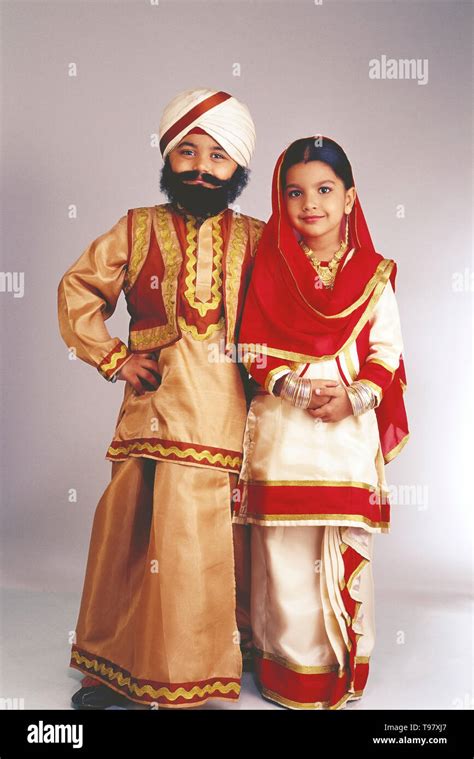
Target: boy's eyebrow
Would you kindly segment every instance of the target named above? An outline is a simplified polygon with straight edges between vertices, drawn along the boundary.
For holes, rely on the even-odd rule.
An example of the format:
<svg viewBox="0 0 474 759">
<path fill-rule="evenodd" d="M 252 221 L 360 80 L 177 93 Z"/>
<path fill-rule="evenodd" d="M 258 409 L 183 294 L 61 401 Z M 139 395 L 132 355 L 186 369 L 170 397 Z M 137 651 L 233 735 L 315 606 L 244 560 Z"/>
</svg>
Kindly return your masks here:
<svg viewBox="0 0 474 759">
<path fill-rule="evenodd" d="M 321 185 L 329 183 L 335 184 L 334 180 L 328 179 L 321 181 L 317 183 L 314 184 L 319 185 Z M 290 183 L 286 185 L 286 188 L 293 187 L 301 189 L 299 185 L 295 183 Z"/>
</svg>

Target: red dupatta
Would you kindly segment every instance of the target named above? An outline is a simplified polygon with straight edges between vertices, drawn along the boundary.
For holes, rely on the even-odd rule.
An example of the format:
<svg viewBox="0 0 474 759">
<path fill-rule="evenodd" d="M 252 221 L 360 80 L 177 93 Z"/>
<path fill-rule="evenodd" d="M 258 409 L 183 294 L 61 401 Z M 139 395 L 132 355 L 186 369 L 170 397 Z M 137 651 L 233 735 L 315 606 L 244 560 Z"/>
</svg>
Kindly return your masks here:
<svg viewBox="0 0 474 759">
<path fill-rule="evenodd" d="M 240 331 L 239 342 L 244 353 L 249 348 L 257 353 L 305 363 L 334 358 L 357 337 L 370 318 L 384 288 L 390 279 L 394 291 L 397 267 L 394 260 L 385 258 L 375 251 L 358 196 L 349 215 L 349 245 L 340 263 L 332 290 L 323 287 L 315 270 L 298 243 L 296 233 L 289 220 L 284 199 L 280 173 L 286 150 L 280 156 L 274 170 L 272 186 L 272 214 L 265 228 L 257 250 L 254 267 L 246 299 Z M 376 410 L 382 452 L 386 463 L 394 458 L 407 440 L 409 435 L 403 392 L 406 382 L 403 357 L 401 355 L 399 365 Z M 351 249 L 355 248 L 353 255 L 345 262 Z"/>
</svg>

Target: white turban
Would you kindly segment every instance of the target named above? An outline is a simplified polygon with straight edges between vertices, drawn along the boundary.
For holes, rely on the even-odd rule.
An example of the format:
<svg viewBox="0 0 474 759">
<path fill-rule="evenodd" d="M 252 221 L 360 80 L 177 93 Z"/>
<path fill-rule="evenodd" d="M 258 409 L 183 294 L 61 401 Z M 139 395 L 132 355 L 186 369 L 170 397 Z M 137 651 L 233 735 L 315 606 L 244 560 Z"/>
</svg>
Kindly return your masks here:
<svg viewBox="0 0 474 759">
<path fill-rule="evenodd" d="M 159 129 L 161 154 L 164 158 L 192 128 L 199 127 L 215 139 L 237 164 L 248 167 L 255 145 L 255 127 L 247 106 L 226 92 L 206 89 L 195 89 L 180 93 L 168 103 L 164 110 Z"/>
</svg>

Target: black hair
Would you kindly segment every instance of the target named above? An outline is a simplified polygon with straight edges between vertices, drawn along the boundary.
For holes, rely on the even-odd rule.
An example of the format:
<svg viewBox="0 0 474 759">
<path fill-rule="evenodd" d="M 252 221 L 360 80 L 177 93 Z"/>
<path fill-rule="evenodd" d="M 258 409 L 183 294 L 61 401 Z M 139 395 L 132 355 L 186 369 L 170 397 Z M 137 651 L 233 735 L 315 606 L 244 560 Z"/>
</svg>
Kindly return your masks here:
<svg viewBox="0 0 474 759">
<path fill-rule="evenodd" d="M 281 166 L 281 176 L 282 186 L 285 187 L 287 171 L 290 167 L 298 163 L 306 163 L 310 161 L 321 161 L 329 165 L 337 176 L 343 181 L 346 190 L 354 186 L 354 182 L 351 165 L 345 152 L 339 144 L 329 138 L 320 136 L 299 139 L 292 143 L 287 150 Z"/>
<path fill-rule="evenodd" d="M 228 180 L 218 180 L 213 175 L 204 177 L 216 186 L 213 189 L 196 185 L 188 185 L 183 182 L 183 178 L 192 179 L 199 175 L 199 171 L 174 172 L 171 167 L 169 155 L 167 155 L 161 172 L 160 183 L 160 188 L 172 204 L 180 204 L 192 214 L 199 216 L 205 216 L 214 215 L 224 209 L 237 198 L 246 186 L 249 180 L 250 172 L 248 168 L 238 165 L 233 174 Z"/>
</svg>

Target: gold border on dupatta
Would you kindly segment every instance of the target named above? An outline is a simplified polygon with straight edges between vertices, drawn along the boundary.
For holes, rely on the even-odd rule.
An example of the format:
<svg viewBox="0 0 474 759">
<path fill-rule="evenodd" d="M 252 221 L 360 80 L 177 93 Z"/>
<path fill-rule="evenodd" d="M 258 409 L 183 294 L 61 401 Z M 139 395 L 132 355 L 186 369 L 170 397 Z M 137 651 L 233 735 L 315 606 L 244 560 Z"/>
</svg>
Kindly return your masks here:
<svg viewBox="0 0 474 759">
<path fill-rule="evenodd" d="M 314 356 L 303 354 L 272 348 L 262 344 L 245 344 L 247 350 L 252 352 L 261 353 L 279 358 L 307 363 L 316 363 L 323 361 L 334 359 L 342 352 L 356 339 L 371 316 L 380 297 L 388 281 L 394 262 L 387 259 L 383 259 L 389 263 L 383 270 L 365 311 L 354 328 L 351 334 L 346 341 L 339 349 L 336 353 L 322 356 Z"/>
<path fill-rule="evenodd" d="M 410 437 L 410 433 L 408 433 L 389 453 L 384 456 L 385 463 L 388 463 L 394 459 L 401 451 L 408 441 Z"/>
<path fill-rule="evenodd" d="M 278 230 L 278 239 L 277 243 L 279 251 L 288 268 L 289 271 L 295 282 L 295 285 L 302 298 L 311 310 L 319 316 L 325 319 L 331 319 L 343 317 L 351 313 L 362 303 L 366 300 L 375 283 L 382 279 L 385 270 L 390 264 L 390 274 L 395 262 L 393 259 L 381 259 L 374 274 L 367 284 L 361 296 L 347 308 L 337 314 L 327 315 L 317 310 L 305 299 L 298 286 L 292 270 L 287 261 L 280 246 L 281 226 L 281 217 L 282 219 L 280 191 L 281 183 L 281 169 L 286 151 L 282 156 L 278 169 L 277 190 L 279 219 Z M 355 235 L 357 244 L 361 247 L 357 232 L 357 206 L 354 210 L 355 224 Z"/>
</svg>

